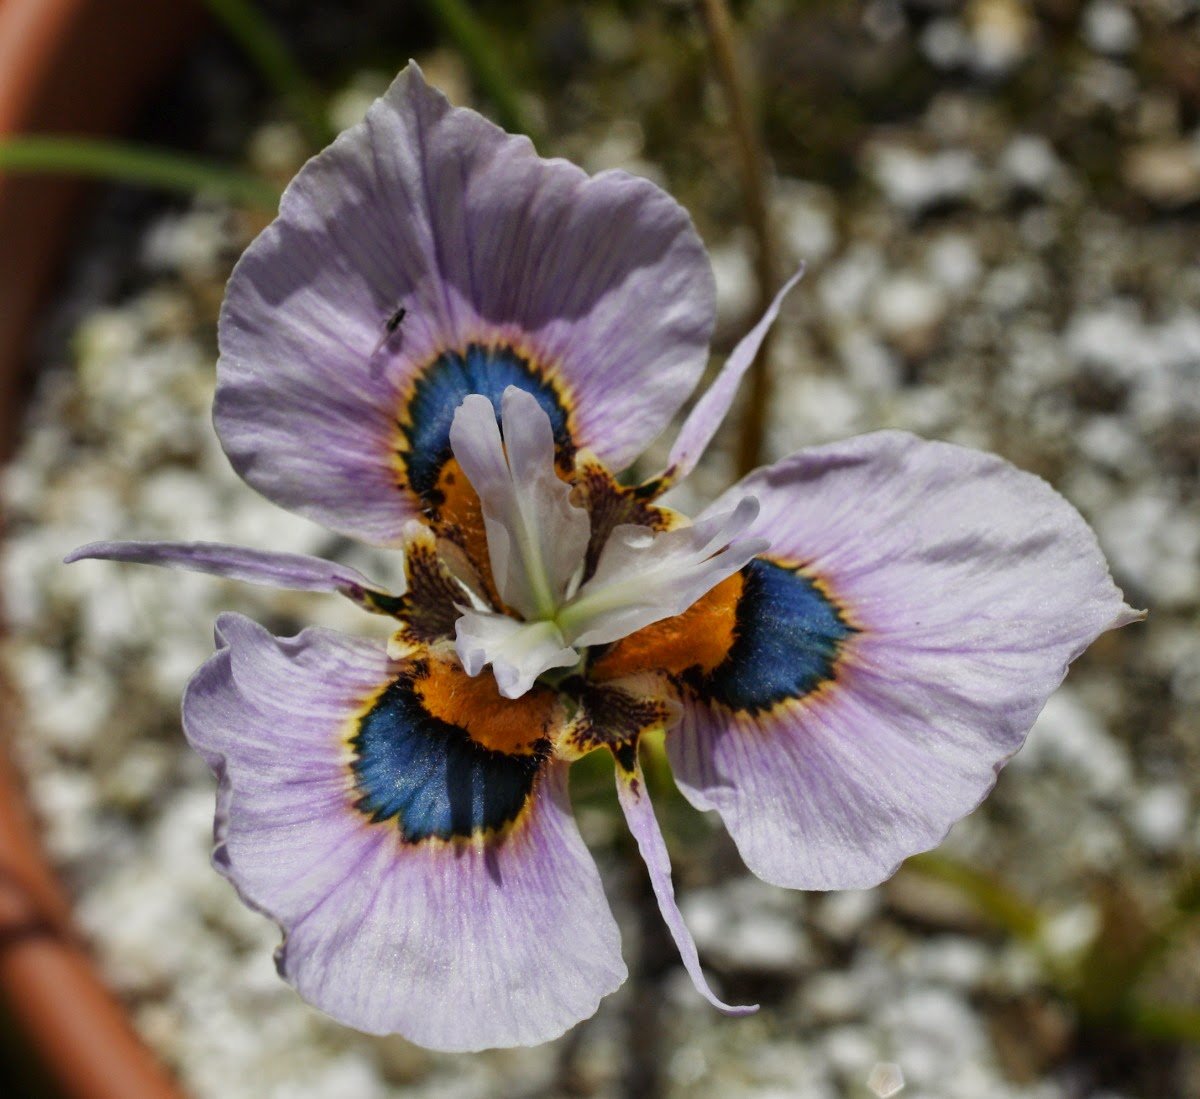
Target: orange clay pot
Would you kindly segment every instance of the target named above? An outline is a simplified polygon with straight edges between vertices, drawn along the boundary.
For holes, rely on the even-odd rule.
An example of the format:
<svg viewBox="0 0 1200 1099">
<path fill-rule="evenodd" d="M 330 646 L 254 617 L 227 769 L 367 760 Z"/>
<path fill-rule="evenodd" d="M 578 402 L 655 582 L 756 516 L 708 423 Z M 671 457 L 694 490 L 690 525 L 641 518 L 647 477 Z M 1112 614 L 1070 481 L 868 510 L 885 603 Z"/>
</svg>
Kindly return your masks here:
<svg viewBox="0 0 1200 1099">
<path fill-rule="evenodd" d="M 139 1040 L 124 1009 L 106 989 L 86 949 L 72 929 L 67 896 L 42 854 L 18 775 L 9 760 L 8 746 L 21 710 L 13 692 L 0 683 L 0 993 L 27 1043 L 65 1099 L 182 1099 L 182 1092 Z M 163 76 L 203 25 L 197 0 L 0 0 L 0 135 L 27 133 L 104 134 L 117 133 L 155 81 Z M 0 461 L 12 454 L 35 313 L 48 292 L 72 226 L 71 215 L 83 190 L 77 182 L 45 176 L 0 176 Z"/>
</svg>

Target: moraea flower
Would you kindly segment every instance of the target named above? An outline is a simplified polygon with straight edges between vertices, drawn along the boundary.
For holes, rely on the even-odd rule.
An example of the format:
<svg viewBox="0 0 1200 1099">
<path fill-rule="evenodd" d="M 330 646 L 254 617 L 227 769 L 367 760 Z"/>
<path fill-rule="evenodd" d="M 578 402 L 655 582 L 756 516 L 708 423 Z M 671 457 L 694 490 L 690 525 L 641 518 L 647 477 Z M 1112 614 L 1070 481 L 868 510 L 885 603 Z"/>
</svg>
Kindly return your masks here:
<svg viewBox="0 0 1200 1099">
<path fill-rule="evenodd" d="M 733 1014 L 709 989 L 673 896 L 667 853 L 638 766 L 639 739 L 659 729 L 684 796 L 720 814 L 751 870 L 769 882 L 805 889 L 870 887 L 909 855 L 932 846 L 984 797 L 1072 660 L 1101 632 L 1133 620 L 1083 519 L 1045 483 L 996 457 L 891 431 L 800 452 L 746 478 L 692 522 L 656 501 L 699 460 L 779 307 L 778 298 L 686 418 L 663 473 L 633 488 L 615 479 L 676 414 L 704 371 L 714 312 L 713 275 L 686 211 L 650 182 L 612 171 L 592 177 L 444 100 L 411 65 L 365 118 L 305 167 L 286 191 L 278 218 L 248 249 L 232 274 L 221 318 L 215 425 L 235 469 L 264 495 L 345 535 L 404 549 L 407 590 L 391 594 L 353 570 L 315 558 L 207 544 L 102 543 L 72 554 L 179 566 L 281 587 L 335 591 L 396 622 L 389 646 L 319 629 L 280 639 L 237 614 L 218 620 L 216 653 L 193 677 L 182 705 L 186 736 L 219 776 L 214 863 L 247 902 L 282 925 L 279 971 L 308 1000 L 344 1023 L 449 1050 L 543 1042 L 590 1014 L 625 978 L 616 925 L 568 805 L 569 762 L 599 747 L 615 757 L 618 797 L 687 970 L 703 996 Z"/>
</svg>

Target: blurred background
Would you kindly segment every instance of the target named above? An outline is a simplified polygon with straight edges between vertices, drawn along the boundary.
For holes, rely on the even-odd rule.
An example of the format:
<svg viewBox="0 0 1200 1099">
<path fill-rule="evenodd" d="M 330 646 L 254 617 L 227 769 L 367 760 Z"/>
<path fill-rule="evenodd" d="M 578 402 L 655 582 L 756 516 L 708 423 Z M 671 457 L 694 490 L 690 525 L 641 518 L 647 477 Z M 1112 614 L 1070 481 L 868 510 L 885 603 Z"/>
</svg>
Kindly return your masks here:
<svg viewBox="0 0 1200 1099">
<path fill-rule="evenodd" d="M 0 64 L 15 104 L 0 107 L 0 276 L 4 283 L 3 589 L 6 745 L 23 793 L 62 890 L 18 853 L 22 825 L 0 822 L 0 1094 L 36 1097 L 167 1096 L 145 1071 L 89 1061 L 88 1039 L 123 1027 L 78 974 L 89 956 L 136 1034 L 187 1097 L 432 1097 L 436 1099 L 902 1097 L 941 1099 L 1169 1099 L 1200 1095 L 1200 188 L 1200 5 L 1193 0 L 875 0 L 869 3 L 509 0 L 223 0 L 179 5 L 0 0 Z M 711 253 L 719 289 L 717 364 L 801 258 L 810 266 L 777 326 L 764 381 L 682 493 L 685 512 L 715 495 L 751 460 L 886 426 L 993 450 L 1052 481 L 1092 522 L 1130 603 L 1150 610 L 1146 623 L 1104 637 L 1079 661 L 984 806 L 878 890 L 827 895 L 788 893 L 750 878 L 718 824 L 683 804 L 664 769 L 650 768 L 683 906 L 706 964 L 730 998 L 763 1002 L 761 1014 L 735 1023 L 694 996 L 662 927 L 612 800 L 608 764 L 591 757 L 573 771 L 574 802 L 623 929 L 631 982 L 561 1040 L 539 1048 L 450 1057 L 344 1030 L 308 1008 L 274 976 L 274 926 L 244 908 L 208 865 L 214 783 L 177 728 L 182 685 L 209 653 L 215 614 L 237 608 L 283 634 L 315 621 L 359 633 L 372 625 L 342 601 L 248 588 L 185 574 L 58 563 L 71 547 L 104 536 L 203 538 L 334 556 L 386 581 L 399 565 L 266 504 L 231 473 L 210 428 L 217 311 L 231 263 L 269 219 L 279 188 L 332 134 L 356 121 L 411 55 L 446 93 L 593 171 L 617 167 L 655 179 L 688 207 Z M 104 139 L 37 143 L 12 137 L 33 132 Z M 64 177 L 101 177 L 85 193 L 57 190 Z M 76 1013 L 54 997 L 80 980 Z"/>
</svg>

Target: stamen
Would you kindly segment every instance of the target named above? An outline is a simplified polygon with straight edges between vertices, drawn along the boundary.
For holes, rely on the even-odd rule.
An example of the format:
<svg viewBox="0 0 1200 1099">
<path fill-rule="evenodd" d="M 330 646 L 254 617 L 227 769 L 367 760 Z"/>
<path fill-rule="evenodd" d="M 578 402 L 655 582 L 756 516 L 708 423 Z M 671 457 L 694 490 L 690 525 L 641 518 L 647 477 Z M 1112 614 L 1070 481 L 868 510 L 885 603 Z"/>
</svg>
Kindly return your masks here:
<svg viewBox="0 0 1200 1099">
<path fill-rule="evenodd" d="M 499 614 L 483 606 L 463 607 L 455 626 L 457 651 L 468 675 L 477 675 L 490 663 L 502 694 L 518 698 L 547 670 L 575 665 L 584 647 L 615 641 L 662 619 L 677 616 L 768 547 L 765 539 L 740 537 L 757 519 L 758 501 L 746 496 L 733 508 L 690 525 L 659 531 L 628 523 L 614 527 L 599 555 L 593 575 L 581 584 L 591 532 L 589 514 L 571 502 L 571 488 L 557 476 L 550 418 L 531 394 L 510 386 L 501 399 L 503 438 L 489 397 L 469 395 L 457 409 L 450 434 L 454 455 L 480 498 L 493 574 L 499 596 L 520 618 Z"/>
</svg>

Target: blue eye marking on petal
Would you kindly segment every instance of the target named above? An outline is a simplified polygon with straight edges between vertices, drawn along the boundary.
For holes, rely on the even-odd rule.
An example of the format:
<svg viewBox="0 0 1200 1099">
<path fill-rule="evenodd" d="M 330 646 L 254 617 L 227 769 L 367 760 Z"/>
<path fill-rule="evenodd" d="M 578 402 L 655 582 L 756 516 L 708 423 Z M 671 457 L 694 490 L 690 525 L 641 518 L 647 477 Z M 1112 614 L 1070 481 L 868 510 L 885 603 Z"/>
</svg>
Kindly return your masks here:
<svg viewBox="0 0 1200 1099">
<path fill-rule="evenodd" d="M 355 753 L 352 767 L 360 797 L 354 806 L 374 823 L 395 819 L 404 840 L 414 843 L 432 838 L 447 840 L 498 831 L 516 819 L 528 803 L 544 754 L 511 754 L 482 747 L 461 728 L 431 715 L 422 703 L 411 676 L 402 676 L 391 684 L 359 721 L 358 730 L 350 743 Z"/>
<path fill-rule="evenodd" d="M 767 710 L 781 701 L 803 697 L 833 678 L 841 645 L 856 630 L 846 622 L 837 607 L 815 582 L 796 569 L 759 557 L 742 570 L 743 589 L 737 608 L 733 643 L 722 663 L 693 684 L 701 694 L 735 710 L 753 712 Z"/>
<path fill-rule="evenodd" d="M 565 402 L 555 386 L 540 373 L 533 361 L 510 346 L 471 343 L 464 352 L 444 352 L 418 375 L 400 423 L 407 445 L 401 453 L 409 486 L 425 501 L 436 492 L 440 472 L 451 455 L 449 434 L 455 411 L 466 396 L 477 393 L 490 397 L 499 420 L 501 396 L 510 384 L 531 393 L 550 417 L 559 454 L 572 457 L 573 447 Z"/>
</svg>

